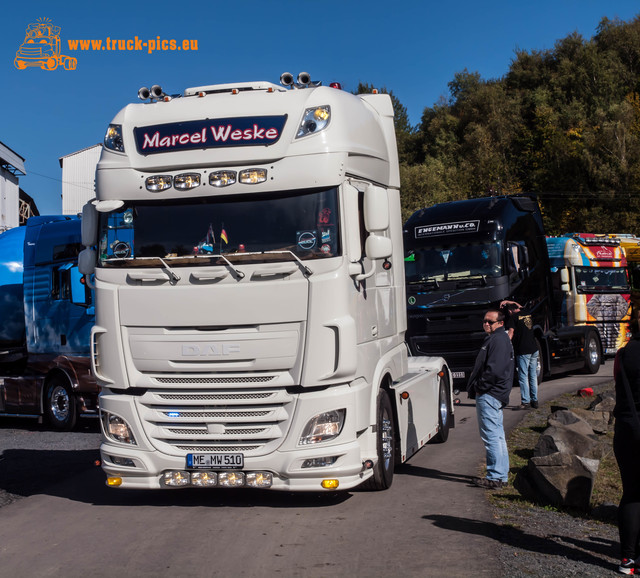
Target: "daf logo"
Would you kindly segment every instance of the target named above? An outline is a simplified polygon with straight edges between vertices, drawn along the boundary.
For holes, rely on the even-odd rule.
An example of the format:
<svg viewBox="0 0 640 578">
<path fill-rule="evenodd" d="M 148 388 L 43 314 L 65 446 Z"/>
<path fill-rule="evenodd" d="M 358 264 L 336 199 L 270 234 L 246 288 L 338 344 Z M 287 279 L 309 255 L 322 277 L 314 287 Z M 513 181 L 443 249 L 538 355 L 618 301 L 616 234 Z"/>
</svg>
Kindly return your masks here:
<svg viewBox="0 0 640 578">
<path fill-rule="evenodd" d="M 182 357 L 201 357 L 220 356 L 236 354 L 240 352 L 240 345 L 237 343 L 208 343 L 204 344 L 182 344 Z"/>
</svg>

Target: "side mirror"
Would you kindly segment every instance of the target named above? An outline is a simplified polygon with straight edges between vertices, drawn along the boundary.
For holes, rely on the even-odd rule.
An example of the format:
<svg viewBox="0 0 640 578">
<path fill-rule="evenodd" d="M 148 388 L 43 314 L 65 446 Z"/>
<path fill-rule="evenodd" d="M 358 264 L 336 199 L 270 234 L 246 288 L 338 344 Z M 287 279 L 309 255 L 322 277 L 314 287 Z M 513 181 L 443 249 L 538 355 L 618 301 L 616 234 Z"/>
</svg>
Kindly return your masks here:
<svg viewBox="0 0 640 578">
<path fill-rule="evenodd" d="M 392 256 L 393 248 L 391 239 L 386 237 L 374 234 L 370 234 L 367 238 L 365 244 L 365 254 L 369 259 L 373 261 L 371 268 L 368 272 L 360 274 L 355 277 L 356 281 L 361 281 L 370 277 L 375 273 L 376 267 L 375 261 L 378 260 L 387 259 Z"/>
<path fill-rule="evenodd" d="M 95 287 L 91 282 L 91 278 L 94 274 L 97 261 L 97 254 L 95 250 L 91 248 L 86 248 L 78 255 L 78 269 L 81 274 L 85 276 L 85 280 L 88 287 L 94 289 Z"/>
<path fill-rule="evenodd" d="M 98 228 L 98 213 L 95 206 L 92 202 L 89 202 L 84 205 L 82 212 L 82 243 L 86 248 L 97 244 Z"/>
<path fill-rule="evenodd" d="M 71 300 L 72 304 L 88 307 L 90 304 L 90 297 L 88 297 L 88 293 L 85 285 L 82 281 L 83 276 L 78 267 L 76 265 L 70 269 Z"/>
<path fill-rule="evenodd" d="M 364 192 L 363 204 L 365 227 L 368 232 L 373 232 L 386 230 L 389 226 L 389 204 L 387 192 L 384 188 L 368 184 Z"/>
<path fill-rule="evenodd" d="M 391 257 L 393 248 L 391 239 L 383 236 L 372 234 L 367 237 L 365 244 L 365 253 L 368 258 L 372 260 L 376 260 L 387 259 Z"/>
</svg>

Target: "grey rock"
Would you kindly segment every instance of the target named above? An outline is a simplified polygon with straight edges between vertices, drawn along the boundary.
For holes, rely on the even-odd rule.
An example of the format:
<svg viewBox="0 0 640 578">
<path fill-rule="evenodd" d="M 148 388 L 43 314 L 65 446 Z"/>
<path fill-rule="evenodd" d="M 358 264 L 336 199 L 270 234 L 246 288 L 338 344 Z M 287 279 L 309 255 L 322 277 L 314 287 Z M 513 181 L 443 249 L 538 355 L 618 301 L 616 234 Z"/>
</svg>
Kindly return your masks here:
<svg viewBox="0 0 640 578">
<path fill-rule="evenodd" d="M 549 455 L 531 458 L 528 467 L 531 481 L 542 498 L 553 505 L 573 507 L 585 510 L 589 508 L 595 478 L 599 465 L 599 460 L 591 459 L 570 454 L 557 452 Z"/>
<path fill-rule="evenodd" d="M 610 428 L 612 421 L 612 414 L 608 411 L 598 411 L 582 409 L 573 409 L 574 414 L 590 425 L 590 426 L 596 434 L 606 434 Z"/>
<path fill-rule="evenodd" d="M 593 411 L 612 412 L 615 406 L 616 401 L 614 392 L 611 391 L 600 394 L 599 393 L 590 405 L 588 409 Z"/>
<path fill-rule="evenodd" d="M 534 457 L 542 457 L 558 453 L 569 454 L 594 459 L 601 459 L 604 452 L 603 447 L 588 424 L 580 419 L 580 422 L 566 426 L 553 426 L 548 428 L 542 433 L 534 450 Z M 582 433 L 584 430 L 584 425 L 586 425 L 591 434 Z"/>
</svg>

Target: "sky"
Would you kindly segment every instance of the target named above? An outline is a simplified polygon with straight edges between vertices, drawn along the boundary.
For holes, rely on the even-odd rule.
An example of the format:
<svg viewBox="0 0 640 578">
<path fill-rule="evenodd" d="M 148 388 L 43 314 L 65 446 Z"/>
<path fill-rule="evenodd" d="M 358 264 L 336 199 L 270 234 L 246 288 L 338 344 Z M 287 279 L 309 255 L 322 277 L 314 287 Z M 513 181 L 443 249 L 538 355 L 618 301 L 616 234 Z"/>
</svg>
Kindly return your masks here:
<svg viewBox="0 0 640 578">
<path fill-rule="evenodd" d="M 354 91 L 360 81 L 393 91 L 407 109 L 412 124 L 418 124 L 424 109 L 449 96 L 448 84 L 459 71 L 478 72 L 485 80 L 504 77 L 517 50 L 551 50 L 557 41 L 576 31 L 586 39 L 593 37 L 602 18 L 630 20 L 640 13 L 638 0 L 579 0 L 495 1 L 371 0 L 230 0 L 141 2 L 114 0 L 102 3 L 71 0 L 55 3 L 38 0 L 12 1 L 3 6 L 0 44 L 0 141 L 24 158 L 27 175 L 19 178 L 20 187 L 36 200 L 40 214 L 61 214 L 62 173 L 58 158 L 102 142 L 108 124 L 119 110 L 137 99 L 138 88 L 158 84 L 169 94 L 182 93 L 186 87 L 257 80 L 278 83 L 281 73 L 307 71 L 315 81 L 340 82 L 345 90 Z M 30 23 L 48 19 L 61 29 L 62 54 L 77 58 L 76 70 L 28 68 L 18 71 L 13 62 Z M 108 40 L 131 40 L 124 50 L 73 50 L 72 40 L 101 40 L 104 47 Z M 180 46 L 185 39 L 190 50 L 170 50 L 170 39 Z M 150 51 L 151 39 L 161 48 Z"/>
</svg>

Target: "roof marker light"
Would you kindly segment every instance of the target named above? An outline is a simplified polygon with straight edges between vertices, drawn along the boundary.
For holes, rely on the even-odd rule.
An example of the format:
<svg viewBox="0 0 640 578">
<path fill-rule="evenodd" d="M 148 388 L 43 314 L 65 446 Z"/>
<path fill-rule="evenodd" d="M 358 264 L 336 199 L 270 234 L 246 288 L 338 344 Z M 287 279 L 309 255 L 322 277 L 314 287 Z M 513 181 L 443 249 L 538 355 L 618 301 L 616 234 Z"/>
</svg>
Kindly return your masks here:
<svg viewBox="0 0 640 578">
<path fill-rule="evenodd" d="M 341 83 L 337 82 L 333 82 L 329 84 L 329 87 L 340 90 L 342 90 L 342 86 Z"/>
</svg>

